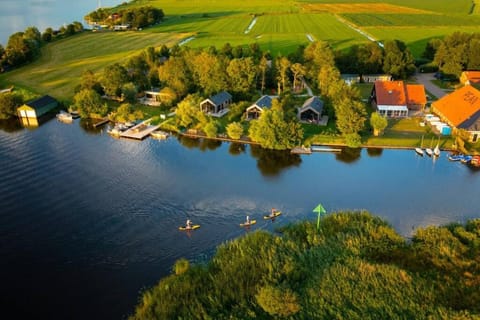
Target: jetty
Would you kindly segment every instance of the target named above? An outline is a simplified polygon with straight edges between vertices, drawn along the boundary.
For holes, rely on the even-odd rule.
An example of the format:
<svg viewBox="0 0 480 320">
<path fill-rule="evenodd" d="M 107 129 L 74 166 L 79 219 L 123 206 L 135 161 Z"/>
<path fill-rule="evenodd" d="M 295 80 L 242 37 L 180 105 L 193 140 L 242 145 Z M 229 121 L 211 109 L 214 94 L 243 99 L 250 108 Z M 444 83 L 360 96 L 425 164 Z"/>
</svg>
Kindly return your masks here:
<svg viewBox="0 0 480 320">
<path fill-rule="evenodd" d="M 105 124 L 109 122 L 110 120 L 108 118 L 105 118 L 101 119 L 98 121 L 92 124 L 94 128 L 96 128 Z"/>
<path fill-rule="evenodd" d="M 312 153 L 312 149 L 308 147 L 300 146 L 302 147 L 296 147 L 292 149 L 291 148 L 291 153 L 294 154 L 310 154 Z"/>
<path fill-rule="evenodd" d="M 312 152 L 340 152 L 343 150 L 340 148 L 335 148 L 327 146 L 322 146 L 312 145 L 310 149 L 311 149 Z"/>
<path fill-rule="evenodd" d="M 138 140 L 142 140 L 160 127 L 159 125 L 150 125 L 151 118 L 146 120 L 130 128 L 125 131 L 120 133 L 120 137 L 134 139 Z"/>
</svg>

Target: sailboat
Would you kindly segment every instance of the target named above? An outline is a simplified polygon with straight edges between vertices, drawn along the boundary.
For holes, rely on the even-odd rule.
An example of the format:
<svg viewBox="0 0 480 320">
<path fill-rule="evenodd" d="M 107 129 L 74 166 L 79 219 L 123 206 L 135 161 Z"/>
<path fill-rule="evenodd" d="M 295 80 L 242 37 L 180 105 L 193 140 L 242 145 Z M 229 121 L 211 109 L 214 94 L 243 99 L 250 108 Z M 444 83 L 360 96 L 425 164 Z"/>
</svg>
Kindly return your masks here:
<svg viewBox="0 0 480 320">
<path fill-rule="evenodd" d="M 415 147 L 415 152 L 418 154 L 422 156 L 424 155 L 424 152 L 422 148 L 423 148 L 423 138 L 424 138 L 422 134 L 421 146 L 416 148 Z"/>
<path fill-rule="evenodd" d="M 433 150 L 435 156 L 438 157 L 439 157 L 441 152 L 440 153 L 439 144 L 440 138 L 439 136 L 438 141 L 436 147 L 434 148 L 434 152 Z"/>
<path fill-rule="evenodd" d="M 433 136 L 432 139 L 431 143 L 430 148 L 426 148 L 425 151 L 427 155 L 431 157 L 433 154 L 432 146 L 433 144 L 433 138 L 434 140 Z"/>
</svg>

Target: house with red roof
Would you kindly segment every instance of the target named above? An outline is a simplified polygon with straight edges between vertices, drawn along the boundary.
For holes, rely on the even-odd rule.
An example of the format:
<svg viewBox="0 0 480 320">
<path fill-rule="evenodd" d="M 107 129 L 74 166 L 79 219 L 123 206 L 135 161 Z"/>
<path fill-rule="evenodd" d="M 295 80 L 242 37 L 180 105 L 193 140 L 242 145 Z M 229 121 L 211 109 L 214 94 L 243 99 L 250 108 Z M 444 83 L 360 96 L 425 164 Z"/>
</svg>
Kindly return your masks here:
<svg viewBox="0 0 480 320">
<path fill-rule="evenodd" d="M 464 85 L 480 85 L 480 71 L 463 71 L 460 77 L 460 83 L 462 83 Z"/>
<path fill-rule="evenodd" d="M 402 81 L 376 81 L 372 90 L 371 99 L 372 106 L 376 109 L 379 114 L 388 117 L 407 117 L 410 111 L 414 111 L 423 110 L 427 101 L 424 86 L 419 84 L 406 84 Z"/>
<path fill-rule="evenodd" d="M 463 129 L 470 133 L 470 141 L 475 142 L 479 139 L 480 135 L 480 91 L 470 85 L 466 85 L 450 94 L 445 96 L 438 100 L 432 103 L 431 110 L 444 122 L 451 126 L 454 132 L 459 129 Z"/>
</svg>

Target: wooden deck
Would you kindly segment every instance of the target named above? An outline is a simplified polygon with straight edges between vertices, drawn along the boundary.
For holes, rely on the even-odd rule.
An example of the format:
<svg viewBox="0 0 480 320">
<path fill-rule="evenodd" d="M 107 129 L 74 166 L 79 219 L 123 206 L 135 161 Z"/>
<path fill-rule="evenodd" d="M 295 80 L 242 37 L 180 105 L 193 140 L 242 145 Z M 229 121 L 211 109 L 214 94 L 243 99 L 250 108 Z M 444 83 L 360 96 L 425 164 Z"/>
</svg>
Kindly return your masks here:
<svg viewBox="0 0 480 320">
<path fill-rule="evenodd" d="M 121 133 L 119 137 L 141 140 L 150 135 L 150 133 L 151 133 L 159 128 L 159 125 L 150 125 L 150 123 L 151 119 L 148 119 Z"/>
<path fill-rule="evenodd" d="M 343 150 L 340 148 L 335 148 L 327 146 L 317 146 L 313 145 L 312 147 L 311 145 L 311 151 L 314 152 L 340 152 Z"/>
<path fill-rule="evenodd" d="M 292 149 L 291 148 L 291 153 L 296 154 L 311 154 L 312 152 L 311 148 L 307 147 L 296 147 Z"/>
<path fill-rule="evenodd" d="M 93 127 L 97 128 L 98 127 L 103 125 L 109 122 L 110 120 L 108 118 L 105 118 L 101 119 L 98 121 L 94 123 L 93 122 Z"/>
</svg>

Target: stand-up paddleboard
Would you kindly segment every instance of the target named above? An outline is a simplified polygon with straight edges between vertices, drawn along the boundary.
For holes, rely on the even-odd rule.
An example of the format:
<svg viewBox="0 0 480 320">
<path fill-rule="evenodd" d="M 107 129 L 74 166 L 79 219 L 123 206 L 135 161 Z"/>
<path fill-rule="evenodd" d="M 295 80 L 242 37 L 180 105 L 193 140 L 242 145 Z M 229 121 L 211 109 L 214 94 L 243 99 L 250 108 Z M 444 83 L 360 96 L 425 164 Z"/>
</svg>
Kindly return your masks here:
<svg viewBox="0 0 480 320">
<path fill-rule="evenodd" d="M 241 228 L 242 227 L 248 227 L 252 225 L 256 224 L 256 220 L 250 220 L 250 222 L 246 223 L 248 222 L 240 223 Z"/>
<path fill-rule="evenodd" d="M 269 219 L 273 219 L 281 215 L 283 213 L 280 211 L 275 211 L 273 215 L 264 215 L 264 218 L 265 220 Z"/>
<path fill-rule="evenodd" d="M 185 226 L 180 226 L 179 229 L 181 231 L 186 231 L 195 230 L 201 227 L 199 226 L 201 225 L 193 225 L 189 228 L 188 228 Z"/>
</svg>

